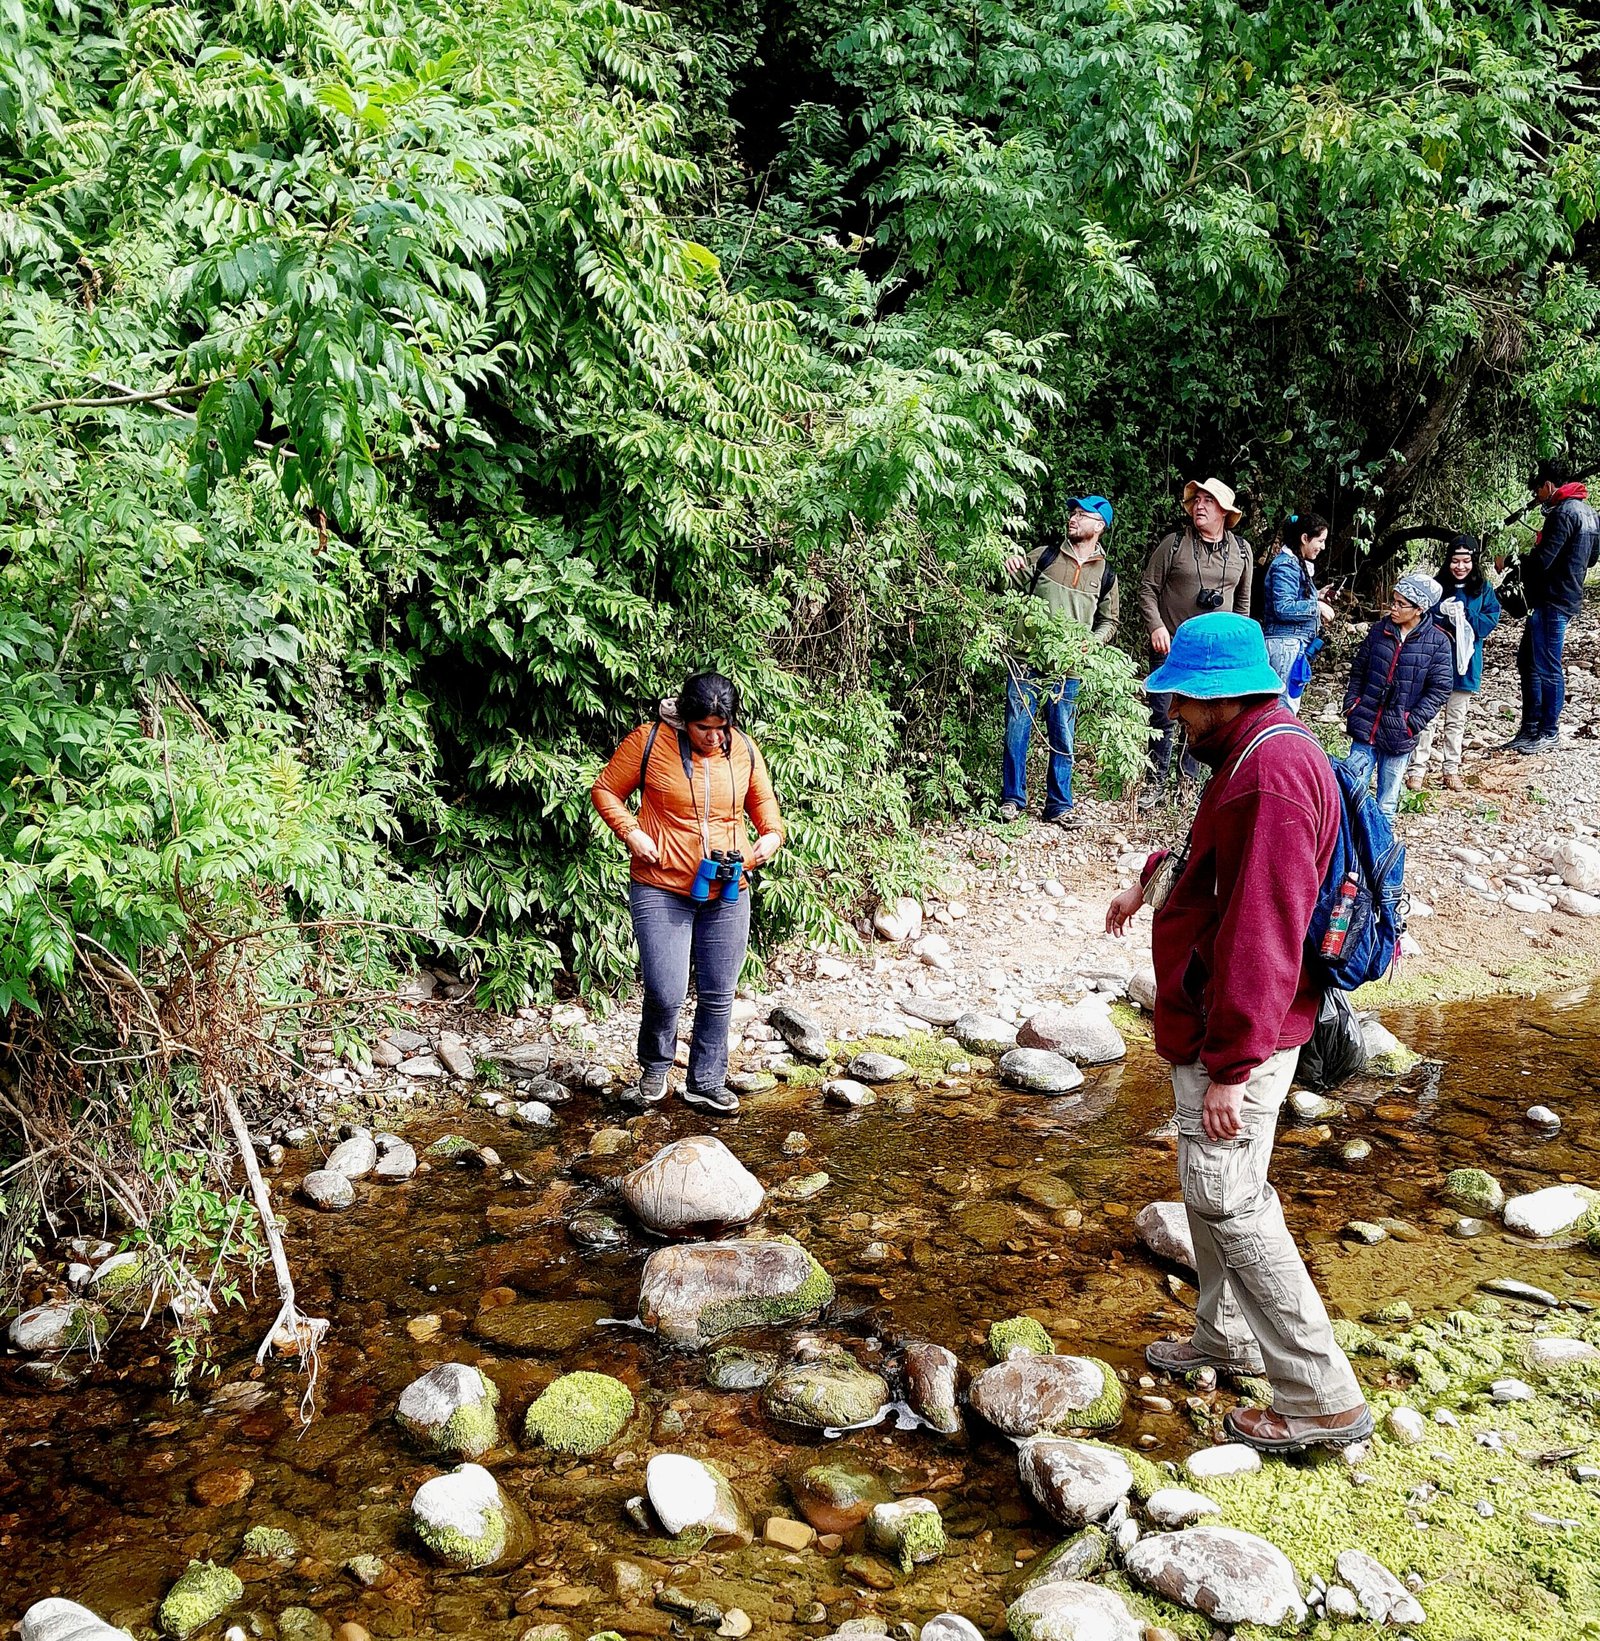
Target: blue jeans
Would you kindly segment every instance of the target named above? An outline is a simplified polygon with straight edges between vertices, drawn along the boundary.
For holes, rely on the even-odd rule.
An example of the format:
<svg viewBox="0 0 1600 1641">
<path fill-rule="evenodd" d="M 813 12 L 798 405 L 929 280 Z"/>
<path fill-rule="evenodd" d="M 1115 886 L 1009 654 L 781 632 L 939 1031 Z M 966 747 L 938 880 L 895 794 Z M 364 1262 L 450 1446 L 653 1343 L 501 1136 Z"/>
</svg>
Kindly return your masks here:
<svg viewBox="0 0 1600 1641">
<path fill-rule="evenodd" d="M 1522 691 L 1522 733 L 1534 739 L 1556 735 L 1565 701 L 1565 681 L 1563 660 L 1564 638 L 1571 616 L 1550 606 L 1531 609 L 1526 622 L 1517 657 Z"/>
<path fill-rule="evenodd" d="M 1031 675 L 1019 676 L 1014 673 L 1008 678 L 1005 712 L 1005 747 L 1002 772 L 1002 803 L 1026 806 L 1026 762 L 1034 725 L 1042 704 L 1048 738 L 1048 777 L 1044 819 L 1052 819 L 1073 807 L 1072 783 L 1076 710 L 1082 680 L 1072 678 L 1046 682 Z"/>
<path fill-rule="evenodd" d="M 1395 755 L 1380 754 L 1371 744 L 1357 741 L 1343 761 L 1346 767 L 1364 784 L 1377 772 L 1377 798 L 1380 808 L 1392 819 L 1397 816 L 1402 781 L 1411 758 L 1411 752 Z"/>
<path fill-rule="evenodd" d="M 714 1090 L 724 1085 L 728 1063 L 728 1034 L 735 989 L 747 948 L 750 918 L 750 895 L 746 888 L 731 906 L 719 899 L 697 904 L 684 895 L 635 881 L 630 886 L 630 911 L 640 955 L 644 993 L 636 1055 L 642 1072 L 671 1068 L 676 1052 L 678 1023 L 686 997 L 692 964 L 697 996 L 688 1067 L 688 1087 L 696 1091 Z"/>
</svg>

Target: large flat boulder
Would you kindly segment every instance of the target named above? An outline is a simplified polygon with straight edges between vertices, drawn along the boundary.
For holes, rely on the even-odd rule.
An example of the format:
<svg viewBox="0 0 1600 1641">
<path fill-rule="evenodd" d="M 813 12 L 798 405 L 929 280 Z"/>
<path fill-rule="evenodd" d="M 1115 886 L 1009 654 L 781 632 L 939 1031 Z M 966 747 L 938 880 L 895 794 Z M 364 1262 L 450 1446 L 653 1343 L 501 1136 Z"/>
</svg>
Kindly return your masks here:
<svg viewBox="0 0 1600 1641">
<path fill-rule="evenodd" d="M 648 1258 L 642 1275 L 638 1313 L 642 1322 L 668 1343 L 694 1349 L 708 1345 L 742 1328 L 814 1320 L 834 1296 L 834 1284 L 816 1260 L 791 1238 L 740 1239 L 662 1248 Z"/>
<path fill-rule="evenodd" d="M 1142 1585 L 1169 1600 L 1202 1613 L 1221 1625 L 1253 1624 L 1271 1627 L 1304 1621 L 1306 1610 L 1294 1568 L 1282 1551 L 1262 1537 L 1234 1528 L 1198 1526 L 1181 1531 L 1156 1534 L 1140 1540 L 1125 1554 L 1124 1567 Z"/>
</svg>

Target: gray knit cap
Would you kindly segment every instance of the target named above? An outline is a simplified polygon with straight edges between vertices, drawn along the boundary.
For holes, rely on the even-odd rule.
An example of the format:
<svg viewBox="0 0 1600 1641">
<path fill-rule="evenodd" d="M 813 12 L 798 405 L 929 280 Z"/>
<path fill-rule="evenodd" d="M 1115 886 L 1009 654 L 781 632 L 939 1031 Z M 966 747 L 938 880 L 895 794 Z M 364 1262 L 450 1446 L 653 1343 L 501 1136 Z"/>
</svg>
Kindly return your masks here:
<svg viewBox="0 0 1600 1641">
<path fill-rule="evenodd" d="M 1426 612 L 1439 602 L 1442 592 L 1440 585 L 1434 578 L 1422 572 L 1410 572 L 1400 578 L 1395 587 L 1396 594 Z"/>
</svg>

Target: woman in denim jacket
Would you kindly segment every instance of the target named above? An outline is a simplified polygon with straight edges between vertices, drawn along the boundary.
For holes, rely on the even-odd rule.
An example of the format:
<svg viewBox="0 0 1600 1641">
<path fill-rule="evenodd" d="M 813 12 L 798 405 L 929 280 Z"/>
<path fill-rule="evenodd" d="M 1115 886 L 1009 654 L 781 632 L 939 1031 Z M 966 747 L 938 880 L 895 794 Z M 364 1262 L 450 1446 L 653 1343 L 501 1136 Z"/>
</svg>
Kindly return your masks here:
<svg viewBox="0 0 1600 1641">
<path fill-rule="evenodd" d="M 1263 607 L 1261 615 L 1269 662 L 1285 685 L 1284 704 L 1298 713 L 1301 695 L 1289 693 L 1290 675 L 1296 661 L 1308 652 L 1318 636 L 1322 621 L 1332 619 L 1332 608 L 1316 594 L 1311 568 L 1326 544 L 1329 526 L 1326 520 L 1314 512 L 1288 514 L 1279 531 L 1279 548 L 1266 569 L 1263 585 Z"/>
</svg>

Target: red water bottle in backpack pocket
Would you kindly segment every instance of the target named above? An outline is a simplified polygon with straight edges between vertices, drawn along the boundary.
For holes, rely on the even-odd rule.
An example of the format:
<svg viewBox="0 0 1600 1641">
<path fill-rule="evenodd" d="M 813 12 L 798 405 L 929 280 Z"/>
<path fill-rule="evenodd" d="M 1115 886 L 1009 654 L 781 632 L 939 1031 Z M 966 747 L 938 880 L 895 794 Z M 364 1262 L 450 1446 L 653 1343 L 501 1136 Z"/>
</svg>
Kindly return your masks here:
<svg viewBox="0 0 1600 1641">
<path fill-rule="evenodd" d="M 1356 875 L 1353 871 L 1344 878 L 1329 924 L 1320 948 L 1320 955 L 1327 959 L 1337 959 L 1342 953 L 1349 931 L 1360 886 Z"/>
</svg>

